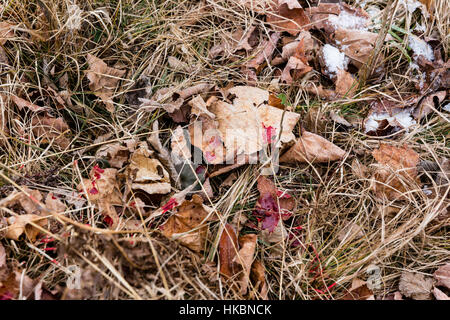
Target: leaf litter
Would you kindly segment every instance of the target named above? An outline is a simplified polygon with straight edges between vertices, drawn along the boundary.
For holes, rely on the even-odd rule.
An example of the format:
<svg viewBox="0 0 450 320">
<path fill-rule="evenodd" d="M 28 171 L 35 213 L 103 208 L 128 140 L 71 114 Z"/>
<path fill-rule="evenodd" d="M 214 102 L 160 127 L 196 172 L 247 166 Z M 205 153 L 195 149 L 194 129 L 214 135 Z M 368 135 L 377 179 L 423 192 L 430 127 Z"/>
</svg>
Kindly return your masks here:
<svg viewBox="0 0 450 320">
<path fill-rule="evenodd" d="M 2 93 L 2 135 L 21 133 L 21 143 L 35 143 L 45 159 L 48 149 L 73 158 L 57 171 L 64 184 L 55 188 L 32 182 L 40 180 L 21 173 L 23 166 L 11 166 L 11 182 L 1 201 L 1 236 L 16 243 L 43 244 L 52 264 L 60 264 L 62 254 L 83 266 L 83 290 L 76 292 L 58 284 L 50 292 L 42 283 L 27 279 L 35 288 L 33 297 L 94 297 L 87 284 L 114 284 L 116 291 L 133 298 L 161 296 L 187 298 L 204 290 L 183 285 L 170 291 L 161 264 L 170 269 L 169 282 L 180 283 L 187 260 L 196 270 L 191 271 L 212 287 L 224 284 L 232 298 L 261 299 L 304 296 L 309 291 L 321 299 L 337 297 L 344 300 L 371 300 L 383 297 L 361 273 L 345 274 L 346 290 L 337 279 L 342 275 L 321 257 L 334 249 L 332 256 L 341 260 L 338 248 L 357 246 L 369 241 L 382 244 L 386 239 L 386 218 L 390 229 L 393 223 L 401 230 L 409 230 L 402 219 L 417 198 L 426 199 L 428 208 L 435 194 L 442 197 L 435 214 L 425 220 L 439 226 L 448 208 L 448 178 L 441 172 L 446 162 L 431 161 L 435 172 L 421 168 L 424 148 L 408 139 L 418 130 L 428 130 L 432 119 L 440 118 L 448 105 L 448 63 L 442 42 L 415 31 L 401 34 L 397 25 L 385 33 L 371 14 L 384 12 L 381 7 L 351 6 L 343 2 L 311 4 L 298 0 L 238 1 L 238 7 L 258 18 L 227 29 L 220 41 L 203 49 L 207 54 L 200 59 L 185 42 L 166 49 L 145 62 L 148 68 L 109 54 L 109 50 L 89 50 L 79 64 L 85 63 L 84 82 L 73 83 L 74 74 L 54 62 L 44 62 L 43 77 L 45 96 L 29 74 L 21 77 L 18 85 Z M 397 275 L 398 287 L 393 299 L 448 299 L 448 264 L 432 270 L 434 279 L 421 273 L 404 271 Z M 43 16 L 39 19 L 42 30 L 24 32 L 10 21 L 0 22 L 1 55 L 7 68 L 17 39 L 33 42 L 52 32 Z M 372 217 L 370 226 L 360 215 L 339 217 L 339 212 L 352 205 L 343 186 L 360 184 L 383 217 Z M 10 271 L 11 246 L 0 246 L 0 298 L 17 299 L 17 270 Z M 289 265 L 303 276 L 282 294 L 275 290 L 279 259 L 285 254 L 298 256 Z M 91 12 L 87 7 L 73 5 L 68 9 L 66 28 L 74 40 L 81 33 Z M 412 79 L 403 79 L 412 89 L 398 88 L 392 78 L 386 78 L 399 45 Z M 110 279 L 98 277 L 87 261 L 94 258 L 105 265 L 99 268 L 117 274 L 111 261 L 116 262 L 125 278 L 119 278 L 120 286 Z M 193 25 L 221 8 L 221 4 L 208 4 L 199 11 Z M 420 8 L 423 23 L 428 15 L 423 4 L 408 1 L 403 3 L 409 15 Z M 225 67 L 234 68 L 240 77 L 217 81 Z M 176 39 L 188 26 L 172 24 L 170 31 Z M 274 172 L 272 148 L 279 150 L 279 174 Z M 320 248 L 320 236 L 330 239 L 331 247 Z M 355 121 L 343 112 L 347 107 L 357 114 Z M 29 128 L 20 125 L 20 117 L 29 117 Z M 345 172 L 348 164 L 354 176 L 349 182 Z M 95 12 L 110 22 L 109 11 Z M 131 35 L 123 43 L 136 49 Z M 362 89 L 360 80 L 368 81 L 373 87 Z M 58 238 L 58 249 L 47 244 L 55 241 L 50 234 Z M 356 270 L 364 264 L 345 261 Z M 68 236 L 67 223 L 78 231 Z M 333 207 L 333 217 L 326 217 L 326 210 Z M 138 283 L 152 282 L 142 290 Z M 94 94 L 101 103 L 90 103 Z M 178 81 L 191 76 L 195 81 Z M 102 123 L 102 116 L 114 122 Z M 341 176 L 338 184 L 333 174 Z M 68 176 L 70 166 L 75 174 Z"/>
</svg>

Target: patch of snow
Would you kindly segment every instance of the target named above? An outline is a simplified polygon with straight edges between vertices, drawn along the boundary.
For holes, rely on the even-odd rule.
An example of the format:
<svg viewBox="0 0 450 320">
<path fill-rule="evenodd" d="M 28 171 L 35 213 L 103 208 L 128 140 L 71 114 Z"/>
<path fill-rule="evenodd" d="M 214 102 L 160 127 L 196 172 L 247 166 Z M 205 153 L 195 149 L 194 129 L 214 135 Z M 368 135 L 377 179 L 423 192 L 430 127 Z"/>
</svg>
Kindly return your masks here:
<svg viewBox="0 0 450 320">
<path fill-rule="evenodd" d="M 427 59 L 430 61 L 434 61 L 435 57 L 434 56 L 433 50 L 429 44 L 415 36 L 411 35 L 408 38 L 408 44 L 409 46 L 413 51 L 416 56 L 422 55 Z"/>
<path fill-rule="evenodd" d="M 332 15 L 329 16 L 328 20 L 335 28 L 354 29 L 365 30 L 367 25 L 368 21 L 366 18 L 357 16 L 349 13 L 347 13 L 349 12 L 342 10 L 338 16 Z"/>
<path fill-rule="evenodd" d="M 422 9 L 424 7 L 422 3 L 416 0 L 399 0 L 400 4 L 404 5 L 409 13 L 412 14 L 416 9 L 421 8 L 422 13 L 427 11 Z"/>
<path fill-rule="evenodd" d="M 372 113 L 367 119 L 364 125 L 365 129 L 365 133 L 372 131 L 377 131 L 380 121 L 387 120 L 390 125 L 395 126 L 399 125 L 408 132 L 409 127 L 414 126 L 417 122 L 413 118 L 411 114 L 412 109 L 408 108 L 404 109 L 399 108 L 399 109 L 393 111 L 392 117 L 389 113 Z"/>
<path fill-rule="evenodd" d="M 417 23 L 414 29 L 416 31 L 420 32 L 424 32 L 426 31 L 426 27 L 425 24 L 421 25 L 422 24 Z"/>
<path fill-rule="evenodd" d="M 443 108 L 444 111 L 449 112 L 450 112 L 450 103 L 447 103 Z"/>
<path fill-rule="evenodd" d="M 326 71 L 329 75 L 333 76 L 337 73 L 339 69 L 346 70 L 349 61 L 344 52 L 342 52 L 337 48 L 331 45 L 327 44 L 322 48 L 323 58 L 326 65 Z"/>
</svg>

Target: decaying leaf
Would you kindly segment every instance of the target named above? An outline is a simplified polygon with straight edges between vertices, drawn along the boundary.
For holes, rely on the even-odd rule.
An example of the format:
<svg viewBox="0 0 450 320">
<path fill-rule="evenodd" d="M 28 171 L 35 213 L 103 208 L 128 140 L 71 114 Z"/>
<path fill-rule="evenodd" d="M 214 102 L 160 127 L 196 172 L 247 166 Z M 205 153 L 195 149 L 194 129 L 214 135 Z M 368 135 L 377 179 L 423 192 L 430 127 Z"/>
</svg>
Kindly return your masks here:
<svg viewBox="0 0 450 320">
<path fill-rule="evenodd" d="M 385 144 L 381 144 L 379 148 L 373 151 L 372 154 L 380 165 L 377 169 L 373 176 L 374 182 L 372 188 L 375 192 L 377 196 L 381 198 L 385 196 L 390 200 L 402 199 L 405 196 L 401 195 L 408 190 L 407 184 L 413 181 L 417 181 L 417 175 L 418 173 L 417 166 L 419 162 L 419 155 L 413 150 L 405 146 L 399 148 Z"/>
<path fill-rule="evenodd" d="M 248 30 L 244 30 L 241 28 L 239 28 L 228 37 L 225 37 L 220 44 L 214 46 L 210 49 L 209 56 L 210 58 L 214 58 L 222 54 L 226 54 L 227 55 L 235 53 L 236 51 L 243 50 L 248 51 L 252 50 L 254 45 L 250 44 L 251 40 L 250 39 L 254 33 L 256 27 L 252 26 Z"/>
<path fill-rule="evenodd" d="M 260 151 L 268 143 L 276 142 L 279 135 L 280 140 L 277 145 L 291 141 L 295 138 L 292 132 L 299 118 L 299 114 L 282 110 L 267 104 L 269 99 L 269 92 L 258 88 L 243 86 L 238 86 L 226 90 L 233 102 L 232 104 L 214 98 L 207 107 L 209 112 L 213 114 L 214 118 L 204 113 L 202 118 L 197 118 L 190 126 L 191 143 L 202 150 L 204 157 L 209 163 L 217 164 L 240 157 L 253 155 Z"/>
<path fill-rule="evenodd" d="M 355 95 L 357 87 L 357 81 L 349 72 L 339 69 L 337 73 L 336 81 L 335 86 L 336 84 L 336 88 L 335 90 L 337 95 L 340 97 L 352 98 Z"/>
<path fill-rule="evenodd" d="M 55 195 L 51 192 L 49 192 L 46 197 L 45 202 L 46 208 L 50 211 L 54 213 L 64 213 L 67 208 L 65 204 Z"/>
<path fill-rule="evenodd" d="M 15 240 L 19 240 L 22 234 L 26 235 L 27 239 L 33 242 L 35 241 L 37 236 L 41 231 L 40 229 L 33 225 L 34 224 L 40 227 L 44 228 L 47 224 L 47 219 L 41 216 L 34 214 L 23 214 L 25 215 L 12 216 L 7 219 L 8 227 L 5 234 L 6 238 Z"/>
<path fill-rule="evenodd" d="M 274 232 L 275 230 L 280 231 L 276 226 L 281 225 L 279 228 L 283 228 L 282 224 L 280 220 L 285 220 L 290 217 L 295 206 L 295 199 L 286 192 L 283 192 L 277 189 L 274 182 L 264 176 L 260 176 L 257 181 L 257 185 L 260 196 L 257 201 L 254 213 L 261 221 L 261 230 L 267 230 L 270 236 L 272 233 L 276 235 L 276 237 L 272 235 L 274 241 L 278 240 L 279 232 Z M 280 235 L 284 238 L 284 234 Z"/>
<path fill-rule="evenodd" d="M 226 224 L 222 232 L 219 242 L 219 252 L 220 272 L 227 280 L 237 273 L 239 269 L 237 265 L 235 264 L 234 259 L 236 256 L 239 249 L 239 245 L 237 235 L 234 227 L 230 224 Z"/>
<path fill-rule="evenodd" d="M 104 145 L 99 148 L 96 153 L 96 157 L 101 158 L 107 160 L 110 165 L 120 170 L 128 160 L 130 153 L 134 152 L 137 144 L 137 141 L 133 139 L 123 141 L 123 143 L 119 142 L 112 143 Z"/>
<path fill-rule="evenodd" d="M 131 187 L 133 190 L 139 189 L 144 191 L 149 194 L 166 194 L 171 191 L 170 176 L 159 160 L 152 158 L 153 152 L 149 150 L 145 142 L 142 142 L 130 158 L 130 163 L 127 169 L 128 180 L 130 181 Z"/>
<path fill-rule="evenodd" d="M 405 271 L 403 271 L 400 279 L 399 288 L 400 292 L 405 296 L 412 299 L 417 300 L 431 300 L 431 292 L 433 285 L 433 281 L 431 277 L 426 277 L 422 274 Z"/>
<path fill-rule="evenodd" d="M 112 219 L 111 227 L 114 228 L 118 225 L 119 221 L 118 215 L 113 205 L 123 205 L 122 196 L 117 181 L 117 169 L 111 168 L 102 169 L 95 165 L 90 172 L 90 179 L 83 179 L 81 183 L 77 187 L 80 193 L 82 191 L 87 199 L 98 207 L 99 211 L 106 217 Z"/>
<path fill-rule="evenodd" d="M 450 300 L 450 297 L 445 294 L 444 292 L 439 289 L 435 287 L 432 292 L 433 292 L 433 294 L 437 301 L 438 300 Z"/>
<path fill-rule="evenodd" d="M 201 197 L 195 194 L 194 194 L 191 200 L 185 200 L 181 205 L 177 207 L 175 212 L 160 228 L 165 236 L 170 239 L 179 241 L 183 245 L 196 252 L 199 252 L 205 249 L 206 242 L 208 231 L 208 227 L 207 222 L 213 218 L 211 209 L 205 206 Z"/>
<path fill-rule="evenodd" d="M 317 163 L 340 160 L 345 156 L 346 152 L 337 146 L 325 139 L 315 134 L 305 131 L 304 131 L 301 136 L 293 146 L 280 157 L 280 163 L 289 163 L 304 162 Z"/>
<path fill-rule="evenodd" d="M 339 28 L 334 33 L 334 39 L 337 44 L 342 51 L 349 57 L 352 64 L 359 69 L 368 62 L 370 57 L 373 53 L 378 36 L 377 33 L 370 32 L 362 30 L 353 30 L 349 29 Z M 389 34 L 385 39 L 385 41 L 389 41 L 393 39 Z M 383 57 L 379 56 L 377 61 L 381 62 Z"/>
<path fill-rule="evenodd" d="M 415 119 L 419 120 L 426 116 L 435 110 L 438 105 L 446 98 L 447 92 L 443 90 L 434 93 L 425 97 L 420 103 L 414 110 L 412 114 Z"/>
<path fill-rule="evenodd" d="M 69 127 L 63 118 L 55 118 L 48 116 L 37 116 L 33 117 L 32 122 L 32 131 L 36 137 L 36 138 L 40 139 L 40 143 L 52 143 L 62 149 L 66 149 L 70 145 L 70 141 L 67 136 L 70 131 Z"/>
<path fill-rule="evenodd" d="M 12 100 L 17 106 L 20 110 L 27 109 L 31 110 L 29 111 L 37 112 L 46 110 L 48 108 L 38 106 L 26 100 L 14 95 L 10 95 Z"/>
<path fill-rule="evenodd" d="M 312 67 L 308 65 L 308 60 L 305 54 L 306 52 L 304 38 L 302 38 L 297 45 L 294 54 L 290 56 L 288 61 L 281 75 L 281 80 L 289 84 L 301 77 L 312 70 Z"/>
<path fill-rule="evenodd" d="M 113 98 L 117 85 L 126 72 L 126 70 L 119 70 L 114 68 L 108 67 L 106 63 L 102 60 L 96 57 L 91 54 L 87 54 L 87 61 L 89 65 L 89 69 L 87 72 L 87 77 L 90 82 L 89 86 L 93 93 L 101 99 L 106 105 L 106 109 L 110 112 L 114 112 Z"/>
<path fill-rule="evenodd" d="M 291 1 L 276 0 L 271 3 L 271 10 L 266 13 L 267 22 L 273 26 L 275 30 L 280 31 L 286 31 L 293 35 L 296 35 L 302 31 L 307 30 L 311 27 L 310 20 L 304 10 L 298 2 L 299 1 Z"/>
<path fill-rule="evenodd" d="M 253 286 L 261 299 L 266 300 L 267 300 L 268 296 L 268 289 L 265 277 L 265 268 L 262 262 L 258 260 L 255 260 L 252 265 L 251 274 L 250 274 Z M 249 293 L 252 294 L 250 298 L 254 297 L 252 296 L 253 290 Z"/>
<path fill-rule="evenodd" d="M 357 278 L 352 279 L 352 284 L 350 289 L 347 293 L 341 300 L 375 300 L 372 290 L 370 290 L 367 286 L 366 282 Z"/>
<path fill-rule="evenodd" d="M 433 274 L 434 278 L 437 282 L 436 281 L 436 286 L 443 286 L 447 288 L 448 289 L 450 289 L 450 263 L 446 263 L 446 264 L 438 268 Z"/>
<path fill-rule="evenodd" d="M 14 38 L 14 28 L 15 26 L 5 21 L 1 21 L 3 22 L 0 22 L 0 45 L 4 45 L 8 39 Z"/>
<path fill-rule="evenodd" d="M 251 268 L 253 263 L 256 248 L 257 234 L 248 234 L 239 237 L 239 250 L 237 254 L 233 260 L 236 264 L 240 265 L 242 269 L 241 274 L 239 279 L 241 294 L 245 295 L 247 293 L 250 277 Z"/>
</svg>

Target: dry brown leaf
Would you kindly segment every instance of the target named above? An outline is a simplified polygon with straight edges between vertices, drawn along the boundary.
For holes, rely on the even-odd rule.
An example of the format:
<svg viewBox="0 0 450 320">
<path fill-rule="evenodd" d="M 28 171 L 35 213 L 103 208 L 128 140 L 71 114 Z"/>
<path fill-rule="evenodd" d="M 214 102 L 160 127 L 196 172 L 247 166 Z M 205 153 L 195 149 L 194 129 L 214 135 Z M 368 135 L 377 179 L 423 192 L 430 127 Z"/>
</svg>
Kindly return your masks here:
<svg viewBox="0 0 450 320">
<path fill-rule="evenodd" d="M 90 82 L 89 86 L 93 93 L 101 99 L 105 104 L 108 111 L 112 113 L 114 110 L 113 99 L 116 88 L 119 82 L 126 72 L 126 70 L 119 70 L 114 68 L 108 67 L 106 63 L 102 60 L 96 57 L 91 54 L 87 54 L 87 61 L 89 65 L 89 69 L 87 72 L 87 77 Z"/>
<path fill-rule="evenodd" d="M 242 273 L 240 276 L 239 281 L 241 293 L 243 295 L 247 294 L 248 284 L 249 284 L 251 268 L 253 263 L 256 248 L 257 234 L 248 234 L 239 237 L 239 251 L 235 258 L 234 256 L 233 262 L 240 265 L 242 269 Z"/>
<path fill-rule="evenodd" d="M 65 204 L 51 192 L 49 192 L 45 200 L 45 204 L 47 209 L 53 213 L 57 213 L 59 214 L 64 213 L 67 208 Z"/>
<path fill-rule="evenodd" d="M 39 139 L 41 143 L 52 143 L 62 149 L 66 149 L 70 145 L 70 141 L 66 136 L 70 131 L 69 127 L 63 118 L 54 118 L 47 115 L 45 116 L 36 116 L 32 118 L 32 131 L 35 136 Z"/>
<path fill-rule="evenodd" d="M 258 70 L 261 65 L 267 61 L 270 62 L 272 59 L 273 54 L 276 48 L 276 46 L 280 38 L 281 34 L 279 32 L 275 32 L 270 35 L 270 38 L 266 40 L 262 43 L 260 47 L 262 50 L 257 54 L 255 58 L 251 59 L 249 62 L 245 64 L 245 68 L 248 69 L 254 69 Z"/>
<path fill-rule="evenodd" d="M 433 275 L 436 281 L 437 281 L 436 286 L 443 286 L 447 288 L 448 289 L 450 289 L 450 263 L 446 263 L 446 264 L 440 267 L 435 271 Z"/>
<path fill-rule="evenodd" d="M 12 216 L 7 219 L 8 227 L 5 234 L 6 238 L 14 240 L 18 240 L 22 234 L 25 234 L 27 238 L 33 243 L 36 239 L 37 235 L 41 232 L 38 228 L 32 225 L 31 222 L 43 228 L 47 225 L 47 219 L 35 214 L 23 214 L 25 215 Z"/>
<path fill-rule="evenodd" d="M 210 58 L 214 58 L 224 53 L 226 55 L 235 53 L 237 51 L 241 50 L 250 51 L 254 47 L 249 43 L 250 39 L 254 33 L 256 27 L 252 26 L 248 30 L 244 30 L 238 26 L 238 29 L 229 36 L 230 40 L 224 38 L 221 43 L 212 47 L 210 50 L 209 55 Z"/>
<path fill-rule="evenodd" d="M 227 279 L 233 277 L 239 270 L 238 266 L 235 264 L 234 260 L 236 256 L 239 249 L 239 245 L 237 235 L 234 227 L 229 224 L 226 224 L 220 238 L 219 243 L 219 251 L 220 273 Z"/>
<path fill-rule="evenodd" d="M 435 110 L 440 103 L 446 98 L 447 92 L 443 90 L 434 93 L 425 97 L 415 109 L 412 114 L 415 119 L 419 120 L 426 116 Z"/>
<path fill-rule="evenodd" d="M 433 294 L 437 301 L 438 300 L 442 300 L 447 301 L 445 300 L 450 300 L 450 297 L 448 296 L 443 292 L 439 289 L 437 288 L 433 288 Z"/>
<path fill-rule="evenodd" d="M 96 153 L 96 157 L 101 158 L 107 160 L 110 165 L 120 170 L 128 160 L 130 153 L 134 152 L 137 142 L 135 139 L 130 139 L 123 142 L 125 145 L 120 142 L 112 143 L 104 145 L 99 148 Z"/>
<path fill-rule="evenodd" d="M 8 198 L 4 199 L 4 206 L 11 208 L 17 204 L 21 206 L 24 211 L 28 214 L 39 214 L 41 207 L 36 203 L 42 201 L 43 197 L 39 190 L 32 190 L 25 186 L 20 187 L 26 192 L 19 191 L 18 193 L 17 191 L 8 196 Z M 26 196 L 25 192 L 29 194 L 31 196 Z"/>
<path fill-rule="evenodd" d="M 0 271 L 5 265 L 6 267 L 6 252 L 2 244 L 0 242 Z"/>
<path fill-rule="evenodd" d="M 27 109 L 31 110 L 29 111 L 37 112 L 46 110 L 48 108 L 38 106 L 26 100 L 14 95 L 11 95 L 11 98 L 20 110 Z"/>
<path fill-rule="evenodd" d="M 304 10 L 297 1 L 286 1 L 278 0 L 271 4 L 271 9 L 266 15 L 267 22 L 274 26 L 274 29 L 281 32 L 286 31 L 293 35 L 296 35 L 303 31 L 307 30 L 311 28 L 310 20 Z"/>
<path fill-rule="evenodd" d="M 4 21 L 3 21 L 1 22 L 0 23 L 0 45 L 4 45 L 8 39 L 14 38 L 14 29 L 13 31 L 14 25 Z"/>
<path fill-rule="evenodd" d="M 268 300 L 268 289 L 267 284 L 265 278 L 265 268 L 263 264 L 259 260 L 255 260 L 252 265 L 251 273 L 250 275 L 252 282 L 253 286 L 258 293 L 260 298 L 264 300 Z M 253 297 L 252 295 L 253 291 L 251 291 L 250 294 L 250 299 L 254 298 Z"/>
<path fill-rule="evenodd" d="M 357 88 L 357 80 L 348 72 L 344 70 L 339 69 L 337 73 L 337 78 L 335 83 L 336 87 L 335 91 L 339 97 L 351 98 L 355 95 Z"/>
<path fill-rule="evenodd" d="M 405 271 L 403 271 L 400 279 L 399 288 L 400 292 L 406 297 L 411 298 L 415 300 L 431 300 L 431 292 L 433 285 L 433 281 L 431 277 L 426 277 L 422 274 Z"/>
<path fill-rule="evenodd" d="M 408 190 L 406 183 L 409 181 L 417 181 L 417 175 L 418 173 L 417 166 L 419 162 L 419 155 L 413 150 L 405 146 L 400 148 L 381 143 L 380 148 L 373 151 L 372 154 L 379 164 L 381 165 L 374 174 L 374 183 L 372 187 L 378 197 L 386 196 L 390 200 L 395 200 L 404 197 L 402 194 Z"/>
<path fill-rule="evenodd" d="M 267 91 L 254 87 L 238 86 L 226 90 L 233 101 L 232 104 L 216 99 L 212 100 L 207 110 L 213 114 L 214 118 L 203 113 L 190 126 L 191 143 L 201 149 L 205 158 L 209 163 L 216 164 L 222 163 L 226 160 L 231 160 L 237 157 L 245 157 L 255 154 L 263 148 L 265 144 L 275 142 L 279 135 L 281 140 L 277 144 L 289 142 L 295 138 L 292 132 L 299 118 L 299 114 L 285 111 L 268 105 L 269 95 Z M 283 125 L 280 124 L 283 117 Z M 283 130 L 280 136 L 281 126 Z"/>
<path fill-rule="evenodd" d="M 281 79 L 280 80 L 285 82 L 290 85 L 293 81 L 298 79 L 313 69 L 312 67 L 308 65 L 308 60 L 305 54 L 305 48 L 304 39 L 302 38 L 299 42 L 293 55 L 289 57 L 288 61 L 281 75 Z M 290 73 L 293 69 L 293 75 Z"/>
<path fill-rule="evenodd" d="M 149 150 L 145 142 L 144 141 L 130 157 L 130 163 L 127 169 L 127 177 L 133 190 L 139 189 L 144 191 L 149 194 L 166 194 L 171 191 L 170 176 L 159 160 L 152 158 L 153 152 Z"/>
<path fill-rule="evenodd" d="M 280 162 L 283 163 L 309 162 L 314 163 L 326 162 L 340 160 L 345 156 L 346 152 L 337 146 L 325 139 L 315 134 L 305 131 L 302 134 L 302 135 L 290 149 L 280 157 Z"/>
<path fill-rule="evenodd" d="M 351 60 L 351 62 L 355 67 L 360 68 L 367 63 L 374 50 L 376 41 L 379 35 L 376 33 L 360 30 L 355 30 L 338 28 L 334 33 L 334 39 L 340 48 Z M 386 41 L 392 40 L 393 37 L 387 36 L 385 40 Z M 383 58 L 381 55 L 378 60 L 381 62 Z"/>
<path fill-rule="evenodd" d="M 208 227 L 207 222 L 211 220 L 212 216 L 210 214 L 211 210 L 204 205 L 202 198 L 198 195 L 194 194 L 191 201 L 185 200 L 181 205 L 176 208 L 176 211 L 160 228 L 165 236 L 170 239 L 179 241 L 183 245 L 198 253 L 206 248 L 205 247 L 208 231 Z"/>
<path fill-rule="evenodd" d="M 372 290 L 370 290 L 367 286 L 366 282 L 355 277 L 352 281 L 352 285 L 350 289 L 344 297 L 339 300 L 375 300 L 374 297 Z"/>
</svg>

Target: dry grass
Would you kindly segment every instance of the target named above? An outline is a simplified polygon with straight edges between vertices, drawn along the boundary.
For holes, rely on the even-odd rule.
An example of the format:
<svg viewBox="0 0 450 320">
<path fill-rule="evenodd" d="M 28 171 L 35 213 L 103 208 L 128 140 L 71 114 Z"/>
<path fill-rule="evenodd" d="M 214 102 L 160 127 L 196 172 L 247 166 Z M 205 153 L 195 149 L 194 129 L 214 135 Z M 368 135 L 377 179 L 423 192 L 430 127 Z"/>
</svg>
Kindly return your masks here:
<svg viewBox="0 0 450 320">
<path fill-rule="evenodd" d="M 82 11 L 82 29 L 69 31 L 66 24 L 70 0 L 12 1 L 4 0 L 0 19 L 17 25 L 16 37 L 3 46 L 12 65 L 0 69 L 1 92 L 21 94 L 36 104 L 50 106 L 52 115 L 64 117 L 72 132 L 71 145 L 63 151 L 50 144 L 44 146 L 31 131 L 32 113 L 19 112 L 8 99 L 1 105 L 10 133 L 1 132 L 0 162 L 3 172 L 10 179 L 1 179 L 1 196 L 5 197 L 19 185 L 47 192 L 72 191 L 98 160 L 93 154 L 100 144 L 132 138 L 144 138 L 150 134 L 153 120 L 159 119 L 164 138 L 174 126 L 160 110 L 150 114 L 130 106 L 126 98 L 133 91 L 138 80 L 146 77 L 153 90 L 174 85 L 182 87 L 207 80 L 221 86 L 246 83 L 239 67 L 247 59 L 237 55 L 231 63 L 230 56 L 214 60 L 208 58 L 208 50 L 239 26 L 246 29 L 255 24 L 268 35 L 269 26 L 252 12 L 230 1 L 121 0 L 108 1 L 92 0 L 77 2 Z M 370 190 L 374 160 L 370 154 L 383 140 L 395 146 L 406 144 L 418 152 L 422 160 L 437 161 L 450 155 L 448 114 L 437 113 L 409 132 L 391 139 L 370 137 L 362 133 L 361 124 L 356 129 L 344 129 L 328 118 L 328 112 L 334 111 L 351 118 L 365 117 L 368 110 L 367 101 L 378 95 L 387 95 L 394 90 L 402 97 L 415 92 L 408 61 L 407 34 L 416 21 L 426 22 L 426 35 L 441 40 L 447 60 L 450 53 L 450 15 L 447 0 L 436 0 L 432 18 L 425 21 L 418 13 L 410 14 L 399 4 L 392 13 L 394 27 L 389 30 L 399 38 L 395 46 L 383 47 L 387 71 L 381 82 L 367 81 L 355 98 L 324 103 L 300 88 L 316 78 L 306 79 L 292 86 L 280 85 L 280 91 L 302 116 L 302 126 L 325 137 L 350 153 L 344 160 L 327 165 L 304 165 L 296 167 L 282 167 L 275 180 L 278 187 L 291 193 L 299 203 L 293 219 L 304 228 L 298 236 L 301 245 L 293 248 L 286 242 L 272 246 L 260 239 L 256 254 L 265 262 L 270 299 L 336 299 L 345 294 L 353 277 L 367 278 L 366 268 L 373 263 L 381 269 L 382 287 L 374 293 L 381 298 L 397 289 L 399 276 L 404 269 L 429 274 L 449 259 L 449 220 L 438 220 L 439 209 L 448 204 L 449 184 L 444 197 L 436 193 L 434 197 L 426 197 L 419 185 L 411 185 L 404 201 L 379 201 Z M 240 294 L 229 289 L 217 275 L 217 268 L 210 262 L 216 260 L 217 238 L 212 236 L 208 251 L 201 257 L 161 236 L 153 228 L 138 234 L 100 232 L 82 224 L 88 223 L 99 228 L 105 227 L 100 215 L 88 203 L 84 208 L 67 210 L 64 227 L 53 220 L 50 234 L 58 239 L 58 253 L 46 252 L 29 242 L 2 240 L 11 260 L 16 260 L 29 277 L 41 279 L 47 288 L 60 288 L 67 277 L 65 268 L 74 263 L 83 267 L 83 289 L 78 298 L 103 299 L 241 299 Z M 255 183 L 260 170 L 256 165 L 237 168 L 238 178 L 230 189 L 221 188 L 223 176 L 211 181 L 217 195 L 211 204 L 221 212 L 224 221 L 251 213 L 258 196 Z M 91 92 L 84 72 L 87 68 L 86 57 L 89 53 L 101 58 L 110 66 L 125 66 L 127 72 L 115 94 L 116 113 L 111 115 Z M 59 82 L 67 74 L 73 108 L 59 109 L 48 87 Z M 351 221 L 362 227 L 363 237 L 338 240 L 339 233 Z M 192 72 L 173 72 L 167 62 L 168 56 L 174 56 L 194 67 Z M 267 88 L 271 83 L 276 70 L 268 66 L 259 77 L 257 86 Z M 218 234 L 223 224 L 211 223 L 211 235 Z M 368 168 L 368 172 L 359 172 L 357 163 Z M 51 261 L 57 257 L 64 257 L 57 265 Z M 130 240 L 137 242 L 137 247 L 131 245 Z"/>
</svg>

